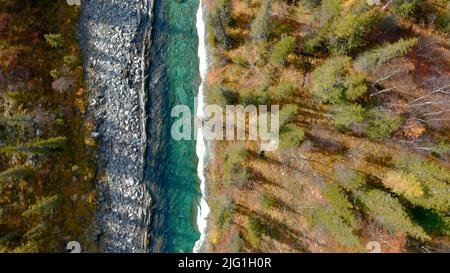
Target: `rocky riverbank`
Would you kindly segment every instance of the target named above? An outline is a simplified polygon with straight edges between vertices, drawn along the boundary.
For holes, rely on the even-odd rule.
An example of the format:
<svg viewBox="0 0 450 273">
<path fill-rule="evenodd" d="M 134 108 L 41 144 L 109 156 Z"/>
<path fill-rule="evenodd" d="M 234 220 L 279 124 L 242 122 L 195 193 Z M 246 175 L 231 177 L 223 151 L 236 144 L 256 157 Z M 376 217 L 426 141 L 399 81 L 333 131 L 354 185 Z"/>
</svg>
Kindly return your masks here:
<svg viewBox="0 0 450 273">
<path fill-rule="evenodd" d="M 99 191 L 99 200 L 96 225 L 98 243 L 104 252 L 145 252 L 147 248 L 147 232 L 150 216 L 150 198 L 147 185 L 144 181 L 145 158 L 147 138 L 146 133 L 146 82 L 145 77 L 149 64 L 145 54 L 150 43 L 153 0 L 110 0 L 106 1 L 96 0 L 84 0 L 81 6 L 80 30 L 81 46 L 84 56 L 85 76 L 86 84 L 90 91 L 89 104 L 89 112 L 96 125 L 94 136 L 98 139 L 99 147 L 98 159 L 99 169 L 97 182 Z"/>
</svg>

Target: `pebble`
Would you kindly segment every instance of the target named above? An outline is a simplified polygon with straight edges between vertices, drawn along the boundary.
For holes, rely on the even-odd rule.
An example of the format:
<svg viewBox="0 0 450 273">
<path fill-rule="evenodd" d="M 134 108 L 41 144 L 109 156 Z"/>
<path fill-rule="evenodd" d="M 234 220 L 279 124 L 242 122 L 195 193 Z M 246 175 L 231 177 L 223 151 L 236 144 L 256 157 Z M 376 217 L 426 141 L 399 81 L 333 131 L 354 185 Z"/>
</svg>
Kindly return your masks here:
<svg viewBox="0 0 450 273">
<path fill-rule="evenodd" d="M 89 100 L 89 107 L 88 111 L 97 126 L 91 137 L 101 139 L 99 146 L 99 157 L 107 161 L 102 165 L 98 166 L 106 173 L 106 183 L 98 181 L 97 186 L 100 195 L 95 225 L 94 229 L 99 232 L 95 235 L 104 234 L 101 244 L 106 252 L 145 252 L 142 235 L 147 227 L 136 225 L 136 220 L 143 220 L 143 213 L 148 211 L 148 201 L 144 202 L 144 196 L 139 194 L 143 188 L 143 164 L 142 160 L 145 147 L 142 137 L 141 103 L 140 98 L 142 90 L 139 77 L 142 61 L 138 47 L 141 43 L 134 44 L 139 30 L 137 24 L 131 24 L 138 21 L 137 16 L 145 16 L 146 12 L 137 12 L 148 9 L 152 0 L 110 0 L 106 1 L 84 1 L 81 7 L 80 43 L 87 62 L 87 67 L 92 67 L 92 73 L 87 73 L 87 82 L 91 90 L 95 90 Z M 125 68 L 128 73 L 123 73 Z"/>
</svg>

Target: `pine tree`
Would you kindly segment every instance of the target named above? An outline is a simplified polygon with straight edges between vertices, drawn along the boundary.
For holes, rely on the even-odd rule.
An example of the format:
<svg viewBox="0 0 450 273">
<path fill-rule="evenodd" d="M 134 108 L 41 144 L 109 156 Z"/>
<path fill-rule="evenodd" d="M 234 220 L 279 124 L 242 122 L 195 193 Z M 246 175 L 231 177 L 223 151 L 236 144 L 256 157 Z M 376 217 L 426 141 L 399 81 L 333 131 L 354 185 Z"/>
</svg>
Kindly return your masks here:
<svg viewBox="0 0 450 273">
<path fill-rule="evenodd" d="M 286 99 L 292 96 L 294 88 L 294 86 L 291 82 L 285 81 L 281 81 L 271 92 L 271 94 L 273 98 L 279 101 Z"/>
<path fill-rule="evenodd" d="M 18 180 L 23 179 L 27 177 L 32 174 L 32 172 L 28 167 L 22 166 L 17 166 L 8 169 L 0 173 L 0 180 Z"/>
<path fill-rule="evenodd" d="M 326 229 L 339 243 L 345 246 L 349 246 L 360 247 L 360 241 L 358 237 L 353 233 L 353 229 L 340 217 L 337 217 L 335 210 L 318 204 L 319 205 L 314 205 L 311 209 L 307 211 L 307 219 L 309 224 L 313 227 L 317 227 Z"/>
<path fill-rule="evenodd" d="M 392 8 L 394 12 L 395 13 L 401 17 L 415 17 L 422 1 L 420 0 L 393 0 L 391 4 Z"/>
<path fill-rule="evenodd" d="M 295 37 L 289 36 L 283 36 L 279 42 L 275 45 L 270 59 L 271 63 L 276 66 L 283 66 L 285 62 L 287 57 L 293 52 L 295 48 L 295 44 L 296 40 Z"/>
<path fill-rule="evenodd" d="M 59 195 L 53 195 L 55 196 L 50 196 L 42 198 L 29 208 L 29 209 L 22 213 L 22 216 L 26 217 L 35 216 L 46 216 L 55 212 L 53 211 L 59 206 L 61 199 Z"/>
<path fill-rule="evenodd" d="M 288 124 L 282 127 L 280 134 L 280 140 L 279 147 L 281 151 L 284 151 L 293 148 L 297 147 L 302 143 L 305 138 L 305 133 L 304 129 L 293 124 Z"/>
<path fill-rule="evenodd" d="M 381 18 L 379 11 L 375 9 L 359 14 L 350 12 L 342 18 L 336 19 L 331 27 L 331 29 L 327 35 L 328 43 L 328 51 L 336 55 L 345 55 L 353 53 L 357 49 L 363 46 L 366 39 L 373 27 L 377 25 Z"/>
<path fill-rule="evenodd" d="M 252 247 L 257 248 L 258 248 L 260 244 L 263 231 L 263 225 L 258 217 L 251 215 L 249 218 L 248 227 L 247 232 L 248 230 L 248 240 Z"/>
<path fill-rule="evenodd" d="M 8 126 L 23 126 L 30 125 L 34 123 L 34 119 L 30 114 L 21 112 L 23 113 L 18 113 L 13 116 L 9 117 L 5 116 L 4 117 L 0 117 L 0 123 L 4 124 Z"/>
<path fill-rule="evenodd" d="M 231 0 L 219 0 L 215 1 L 213 10 L 212 11 L 209 22 L 212 29 L 214 35 L 214 39 L 220 43 L 224 47 L 228 49 L 232 46 L 232 41 L 225 27 L 229 24 L 231 17 L 231 13 L 232 5 Z"/>
<path fill-rule="evenodd" d="M 413 175 L 420 183 L 425 194 L 418 196 L 409 196 L 408 200 L 412 203 L 429 209 L 433 209 L 444 213 L 450 211 L 450 187 L 448 183 L 450 180 L 450 171 L 447 169 L 442 167 L 431 161 L 426 160 L 414 155 L 399 155 L 395 157 L 393 162 L 395 167 L 400 170 L 409 175 Z"/>
<path fill-rule="evenodd" d="M 369 125 L 365 133 L 369 138 L 378 139 L 385 139 L 390 137 L 394 132 L 398 130 L 402 122 L 401 118 L 389 112 L 375 108 L 367 111 L 367 118 Z"/>
<path fill-rule="evenodd" d="M 431 240 L 430 236 L 419 226 L 412 222 L 405 210 L 399 201 L 388 193 L 375 189 L 358 194 L 358 198 L 364 206 L 369 215 L 391 232 L 403 232 L 414 238 L 424 241 Z"/>
<path fill-rule="evenodd" d="M 355 171 L 351 169 L 341 165 L 339 165 L 334 168 L 334 170 L 332 174 L 333 178 L 338 182 L 338 184 L 346 190 L 352 192 L 356 191 L 362 188 L 366 183 L 365 178 L 362 174 Z"/>
<path fill-rule="evenodd" d="M 60 34 L 48 33 L 50 34 L 45 34 L 44 37 L 48 44 L 53 48 L 58 48 L 62 46 L 63 40 L 62 35 Z"/>
<path fill-rule="evenodd" d="M 355 64 L 355 68 L 361 71 L 370 72 L 375 70 L 389 61 L 395 58 L 400 57 L 404 55 L 412 48 L 416 45 L 418 41 L 417 38 L 413 38 L 409 39 L 401 39 L 395 43 L 387 43 L 382 46 L 364 53 L 356 59 Z"/>
<path fill-rule="evenodd" d="M 365 77 L 363 74 L 353 71 L 351 67 L 352 63 L 351 58 L 347 57 L 334 57 L 329 59 L 324 63 L 315 69 L 312 74 L 312 84 L 310 90 L 317 98 L 323 102 L 335 104 L 341 104 L 345 102 L 353 102 L 362 98 L 367 92 L 367 85 Z"/>
<path fill-rule="evenodd" d="M 0 152 L 11 154 L 19 153 L 34 154 L 44 154 L 50 152 L 54 152 L 61 151 L 66 145 L 67 141 L 67 137 L 54 137 L 44 140 L 39 140 L 15 146 L 8 146 L 1 149 L 0 148 Z"/>
<path fill-rule="evenodd" d="M 13 250 L 13 253 L 39 253 L 39 249 L 38 244 L 34 241 L 29 241 L 24 244 L 18 247 Z"/>
<path fill-rule="evenodd" d="M 270 19 L 272 5 L 271 0 L 263 0 L 263 1 L 259 10 L 251 26 L 251 37 L 252 37 L 254 41 L 267 41 L 271 32 L 270 25 L 271 24 Z"/>
<path fill-rule="evenodd" d="M 363 122 L 365 118 L 365 111 L 360 105 L 356 104 L 348 104 L 344 105 L 334 106 L 331 111 L 331 112 L 335 127 L 342 131 L 350 130 L 357 126 Z"/>
<path fill-rule="evenodd" d="M 422 197 L 424 195 L 424 191 L 422 186 L 415 175 L 406 173 L 401 171 L 394 171 L 392 170 L 387 173 L 382 181 L 384 185 L 393 191 L 394 193 L 405 196 L 408 199 L 413 199 Z"/>
<path fill-rule="evenodd" d="M 285 124 L 289 123 L 294 120 L 295 117 L 298 112 L 298 106 L 294 104 L 286 104 L 288 105 L 284 105 L 279 112 L 280 120 L 280 127 L 284 126 Z"/>
<path fill-rule="evenodd" d="M 248 180 L 250 176 L 249 170 L 245 165 L 245 161 L 248 156 L 248 151 L 243 144 L 239 143 L 239 144 L 230 145 L 227 150 L 225 155 L 224 170 L 224 180 L 226 184 L 233 184 L 238 186 L 243 187 L 247 186 Z"/>
<path fill-rule="evenodd" d="M 332 184 L 328 184 L 321 189 L 321 194 L 324 199 L 328 202 L 335 211 L 336 217 L 341 217 L 344 221 L 347 224 L 354 229 L 356 226 L 356 219 L 352 210 L 353 209 L 353 205 L 348 199 L 345 193 L 339 186 Z"/>
</svg>

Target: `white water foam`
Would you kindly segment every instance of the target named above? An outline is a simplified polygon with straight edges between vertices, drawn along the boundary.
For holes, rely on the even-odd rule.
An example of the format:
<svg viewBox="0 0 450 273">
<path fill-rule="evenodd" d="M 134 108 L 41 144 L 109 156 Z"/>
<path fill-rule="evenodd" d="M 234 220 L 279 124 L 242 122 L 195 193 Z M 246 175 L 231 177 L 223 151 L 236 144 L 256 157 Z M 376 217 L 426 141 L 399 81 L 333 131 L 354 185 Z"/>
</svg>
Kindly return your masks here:
<svg viewBox="0 0 450 273">
<path fill-rule="evenodd" d="M 206 189 L 205 166 L 207 149 L 203 135 L 202 125 L 198 128 L 197 135 L 196 152 L 199 160 L 198 163 L 197 171 L 200 181 L 200 187 L 202 195 L 200 203 L 198 207 L 197 220 L 197 226 L 200 232 L 200 238 L 195 244 L 193 251 L 196 253 L 200 251 L 206 239 L 207 227 L 207 220 L 210 213 L 210 209 L 206 200 Z M 196 25 L 199 41 L 198 54 L 200 62 L 199 66 L 201 79 L 201 83 L 198 92 L 197 117 L 200 121 L 203 120 L 204 114 L 204 87 L 208 71 L 208 59 L 206 41 L 206 26 L 204 20 L 204 13 L 202 0 L 199 0 L 199 8 L 196 17 L 197 18 Z"/>
</svg>

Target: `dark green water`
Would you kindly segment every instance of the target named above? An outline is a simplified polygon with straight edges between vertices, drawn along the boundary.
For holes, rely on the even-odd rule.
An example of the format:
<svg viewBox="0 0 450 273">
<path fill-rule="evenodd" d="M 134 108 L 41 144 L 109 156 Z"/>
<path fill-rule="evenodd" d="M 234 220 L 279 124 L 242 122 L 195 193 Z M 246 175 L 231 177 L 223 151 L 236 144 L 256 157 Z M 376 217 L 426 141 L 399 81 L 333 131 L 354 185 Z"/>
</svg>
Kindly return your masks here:
<svg viewBox="0 0 450 273">
<path fill-rule="evenodd" d="M 197 206 L 200 196 L 197 170 L 196 141 L 174 141 L 170 135 L 170 126 L 176 119 L 170 118 L 170 112 L 173 106 L 182 104 L 189 106 L 194 115 L 194 98 L 197 94 L 200 81 L 198 53 L 198 39 L 196 27 L 196 14 L 199 4 L 198 0 L 156 0 L 153 35 L 154 39 L 152 53 L 153 63 L 149 73 L 161 70 L 162 76 L 149 89 L 149 112 L 161 112 L 159 116 L 163 120 L 160 126 L 162 131 L 159 136 L 162 140 L 157 151 L 150 153 L 147 158 L 152 157 L 153 163 L 148 163 L 147 174 L 148 180 L 156 184 L 153 201 L 155 205 L 152 215 L 151 240 L 157 238 L 153 251 L 168 252 L 192 252 L 195 242 L 201 237 L 196 226 Z M 155 132 L 159 129 L 150 127 L 148 133 L 150 139 L 155 136 Z M 164 95 L 159 97 L 152 92 L 159 92 Z"/>
</svg>

